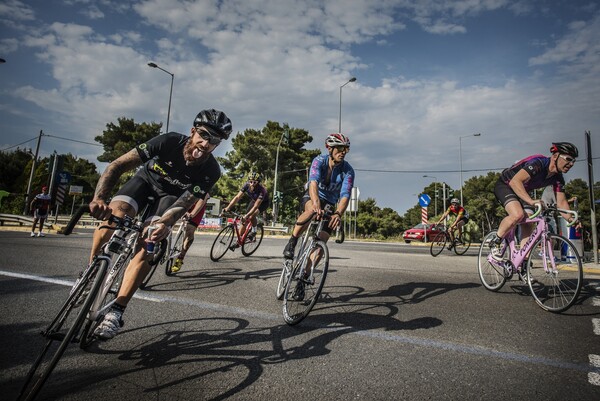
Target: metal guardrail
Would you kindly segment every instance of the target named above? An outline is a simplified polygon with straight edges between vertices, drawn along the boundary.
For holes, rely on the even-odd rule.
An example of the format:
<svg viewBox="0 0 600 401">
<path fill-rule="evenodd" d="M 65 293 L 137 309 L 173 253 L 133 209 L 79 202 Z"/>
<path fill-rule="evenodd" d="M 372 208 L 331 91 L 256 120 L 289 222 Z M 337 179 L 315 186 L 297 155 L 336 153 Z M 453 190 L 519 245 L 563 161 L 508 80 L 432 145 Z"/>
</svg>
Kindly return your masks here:
<svg viewBox="0 0 600 401">
<path fill-rule="evenodd" d="M 263 228 L 265 231 L 278 232 L 282 232 L 287 234 L 289 230 L 289 227 L 285 226 L 263 226 Z"/>
</svg>

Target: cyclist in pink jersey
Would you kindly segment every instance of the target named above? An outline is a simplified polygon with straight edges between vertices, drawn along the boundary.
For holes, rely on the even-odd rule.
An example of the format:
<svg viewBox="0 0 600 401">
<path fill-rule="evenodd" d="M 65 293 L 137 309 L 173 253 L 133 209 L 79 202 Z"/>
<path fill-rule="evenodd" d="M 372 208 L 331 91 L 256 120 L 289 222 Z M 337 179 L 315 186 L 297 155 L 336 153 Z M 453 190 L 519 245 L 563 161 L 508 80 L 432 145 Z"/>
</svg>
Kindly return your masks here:
<svg viewBox="0 0 600 401">
<path fill-rule="evenodd" d="M 570 142 L 556 142 L 550 148 L 551 156 L 536 155 L 523 159 L 501 173 L 495 187 L 494 193 L 499 202 L 503 205 L 508 215 L 501 221 L 496 236 L 490 243 L 492 255 L 496 260 L 502 260 L 501 249 L 500 245 L 505 235 L 517 224 L 526 218 L 525 209 L 534 209 L 538 203 L 543 207 L 543 201 L 531 198 L 528 191 L 545 187 L 551 185 L 555 193 L 558 207 L 562 209 L 570 210 L 564 191 L 565 182 L 563 174 L 568 172 L 575 162 L 578 155 L 578 148 Z M 531 234 L 532 226 L 523 224 L 521 234 L 521 244 L 525 243 Z M 567 220 L 572 219 L 571 215 L 563 215 Z"/>
</svg>

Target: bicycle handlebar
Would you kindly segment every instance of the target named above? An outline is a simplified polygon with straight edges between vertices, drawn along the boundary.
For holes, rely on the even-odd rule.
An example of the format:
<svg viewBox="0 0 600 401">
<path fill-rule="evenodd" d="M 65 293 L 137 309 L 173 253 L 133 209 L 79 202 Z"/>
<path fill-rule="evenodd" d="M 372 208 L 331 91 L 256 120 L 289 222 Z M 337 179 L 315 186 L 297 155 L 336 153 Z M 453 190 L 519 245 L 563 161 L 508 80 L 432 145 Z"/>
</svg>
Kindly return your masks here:
<svg viewBox="0 0 600 401">
<path fill-rule="evenodd" d="M 115 223 L 116 227 L 105 225 L 100 226 L 100 228 L 118 229 L 123 228 L 127 228 L 132 229 L 136 231 L 141 231 L 141 227 L 135 227 L 135 219 L 125 216 L 124 218 L 120 218 L 111 214 L 111 216 L 107 219 L 108 223 Z M 62 232 L 63 235 L 70 235 L 78 222 L 85 212 L 90 212 L 89 205 L 81 205 L 77 210 L 70 220 L 65 228 Z"/>
<path fill-rule="evenodd" d="M 578 220 L 578 215 L 577 211 L 571 210 L 561 209 L 554 205 L 547 205 L 545 213 L 555 212 L 554 211 L 562 213 L 570 214 L 574 216 L 574 219 L 570 222 L 565 226 L 570 227 L 575 224 Z M 538 217 L 544 208 L 541 203 L 536 203 L 536 212 L 528 218 L 531 219 Z"/>
</svg>

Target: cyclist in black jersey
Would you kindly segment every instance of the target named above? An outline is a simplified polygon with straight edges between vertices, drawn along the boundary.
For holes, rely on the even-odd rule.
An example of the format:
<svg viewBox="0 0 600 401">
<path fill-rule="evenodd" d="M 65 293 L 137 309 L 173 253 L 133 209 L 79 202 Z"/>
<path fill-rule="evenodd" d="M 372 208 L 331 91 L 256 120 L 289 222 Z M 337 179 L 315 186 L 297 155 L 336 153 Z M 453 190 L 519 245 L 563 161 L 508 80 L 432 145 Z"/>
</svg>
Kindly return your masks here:
<svg viewBox="0 0 600 401">
<path fill-rule="evenodd" d="M 146 225 L 152 224 L 155 228 L 147 241 L 158 242 L 167 237 L 173 225 L 200 199 L 205 199 L 207 195 L 221 175 L 220 167 L 212 153 L 222 140 L 228 139 L 232 129 L 231 121 L 223 112 L 209 108 L 198 113 L 188 136 L 174 132 L 163 134 L 137 146 L 108 165 L 98 182 L 93 199 L 89 205 L 91 215 L 98 219 L 106 219 L 112 214 L 119 217 L 126 215 L 133 217 L 146 206 L 149 196 L 154 198 Z M 148 258 L 145 247 L 140 247 L 126 269 L 122 285 L 115 303 L 95 332 L 100 339 L 111 339 L 117 334 L 122 324 L 122 315 L 125 308 L 149 270 Z M 91 259 L 97 254 L 101 247 L 110 237 L 111 233 L 106 230 L 97 229 L 94 234 Z M 108 202 L 111 191 L 122 174 L 142 165 L 136 174 L 118 190 L 117 194 Z"/>
<path fill-rule="evenodd" d="M 563 174 L 568 172 L 575 162 L 578 155 L 578 148 L 570 142 L 556 142 L 550 147 L 551 157 L 546 157 L 542 155 L 533 155 L 519 161 L 502 172 L 496 184 L 494 192 L 497 199 L 504 207 L 508 215 L 501 221 L 496 236 L 490 243 L 492 257 L 497 260 L 503 260 L 500 248 L 503 238 L 514 226 L 526 218 L 525 209 L 533 211 L 538 203 L 544 206 L 543 201 L 532 199 L 528 192 L 534 189 L 539 189 L 551 185 L 556 196 L 557 203 L 560 209 L 570 210 L 564 191 L 565 182 Z M 523 223 L 521 227 L 521 244 L 525 243 L 529 237 L 533 228 Z M 570 220 L 572 216 L 564 214 L 564 218 Z"/>
<path fill-rule="evenodd" d="M 262 176 L 259 172 L 250 172 L 248 175 L 248 180 L 240 189 L 238 193 L 232 199 L 227 207 L 222 210 L 226 213 L 228 212 L 246 195 L 250 201 L 247 207 L 246 213 L 243 220 L 243 228 L 241 232 L 245 232 L 247 224 L 253 224 L 248 238 L 253 239 L 256 235 L 256 227 L 258 222 L 257 218 L 258 214 L 266 211 L 270 204 L 267 190 L 264 185 L 261 184 Z"/>
</svg>

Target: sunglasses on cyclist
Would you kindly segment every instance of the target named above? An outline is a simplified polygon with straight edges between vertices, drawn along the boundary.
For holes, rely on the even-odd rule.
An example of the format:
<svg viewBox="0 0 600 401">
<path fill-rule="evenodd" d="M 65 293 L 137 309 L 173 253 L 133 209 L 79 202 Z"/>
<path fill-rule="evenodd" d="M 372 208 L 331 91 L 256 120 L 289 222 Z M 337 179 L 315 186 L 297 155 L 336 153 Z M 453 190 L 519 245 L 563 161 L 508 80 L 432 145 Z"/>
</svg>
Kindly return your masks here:
<svg viewBox="0 0 600 401">
<path fill-rule="evenodd" d="M 564 159 L 567 163 L 572 163 L 573 165 L 576 161 L 576 159 L 566 155 L 562 155 L 562 153 L 559 157 Z"/>
<path fill-rule="evenodd" d="M 347 146 L 340 145 L 338 146 L 334 146 L 333 148 L 337 150 L 339 152 L 344 152 L 348 153 L 350 148 Z"/>
<path fill-rule="evenodd" d="M 258 181 L 254 180 L 250 180 L 248 181 L 250 185 L 255 185 L 259 182 Z"/>
<path fill-rule="evenodd" d="M 201 136 L 201 138 L 207 141 L 212 145 L 219 145 L 222 140 L 223 139 L 207 131 L 205 127 L 202 127 L 205 129 L 201 129 L 201 127 L 195 127 L 195 131 Z"/>
</svg>

